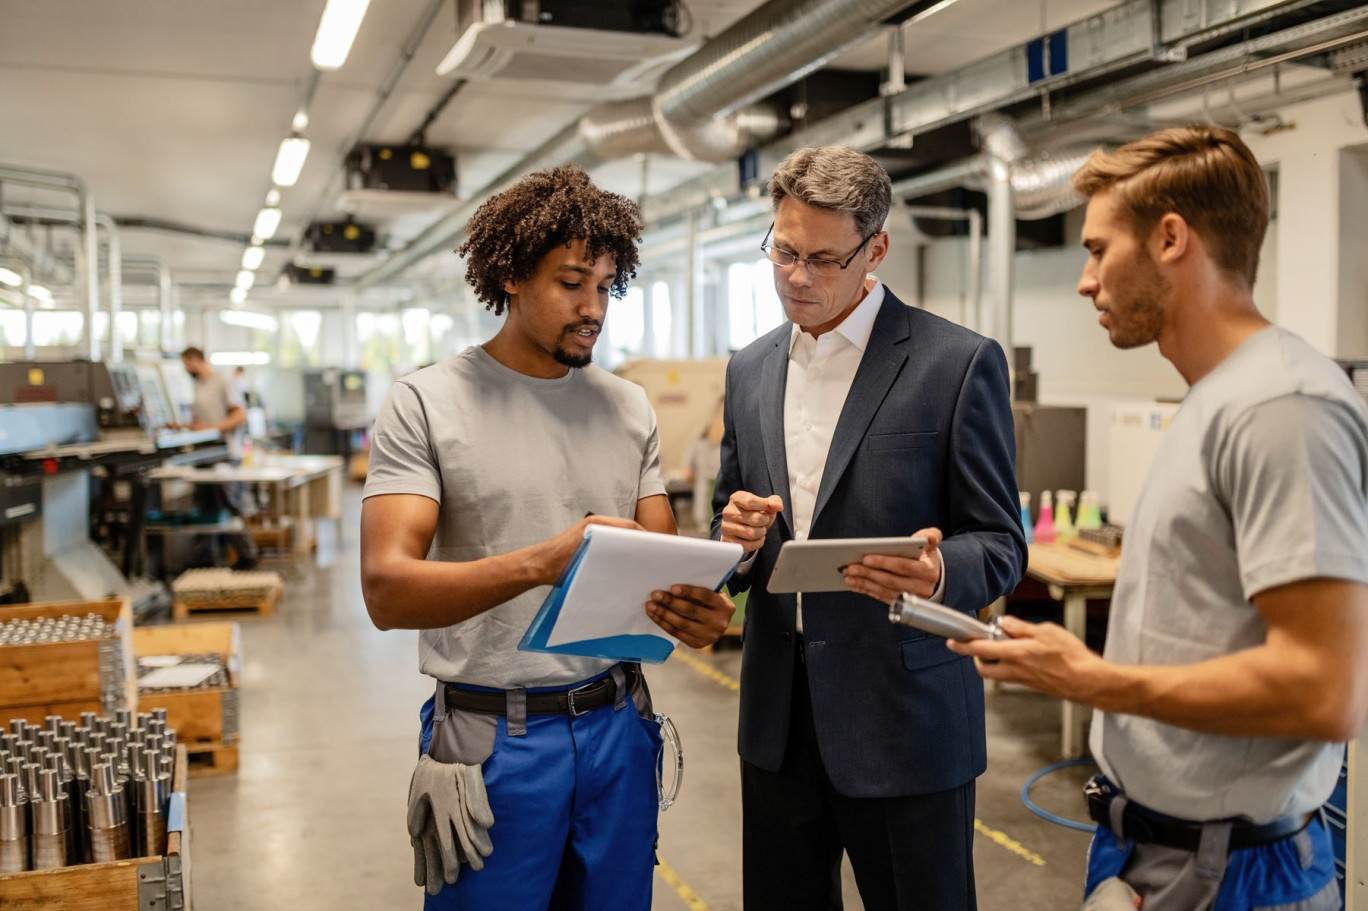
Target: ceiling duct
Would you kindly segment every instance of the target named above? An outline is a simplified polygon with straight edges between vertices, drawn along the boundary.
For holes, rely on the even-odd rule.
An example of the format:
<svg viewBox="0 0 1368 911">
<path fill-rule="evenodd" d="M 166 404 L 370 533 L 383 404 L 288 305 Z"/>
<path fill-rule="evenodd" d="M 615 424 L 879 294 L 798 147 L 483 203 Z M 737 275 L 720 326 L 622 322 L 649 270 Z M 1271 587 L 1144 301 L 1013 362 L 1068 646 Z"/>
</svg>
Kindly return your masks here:
<svg viewBox="0 0 1368 911">
<path fill-rule="evenodd" d="M 664 74 L 653 96 L 595 107 L 580 122 L 581 135 L 596 157 L 615 158 L 641 153 L 667 152 L 688 160 L 725 161 L 778 133 L 779 115 L 752 103 L 816 70 L 851 46 L 868 36 L 884 20 L 911 4 L 911 0 L 771 0 L 714 38 Z"/>
</svg>

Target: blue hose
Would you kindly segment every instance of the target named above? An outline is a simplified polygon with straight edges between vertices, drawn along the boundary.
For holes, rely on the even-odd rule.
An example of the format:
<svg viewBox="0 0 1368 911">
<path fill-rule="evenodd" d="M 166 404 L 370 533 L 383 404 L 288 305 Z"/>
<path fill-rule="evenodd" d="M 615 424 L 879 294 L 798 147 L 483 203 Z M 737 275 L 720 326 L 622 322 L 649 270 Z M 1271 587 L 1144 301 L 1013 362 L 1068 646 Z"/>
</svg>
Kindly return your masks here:
<svg viewBox="0 0 1368 911">
<path fill-rule="evenodd" d="M 1021 792 L 1021 799 L 1026 808 L 1037 816 L 1055 824 L 1082 832 L 1093 833 L 1097 827 L 1094 823 L 1082 823 L 1052 814 L 1030 800 L 1030 789 L 1044 776 L 1067 768 L 1095 764 L 1089 757 L 1058 762 L 1047 766 L 1032 774 L 1023 785 Z"/>
</svg>

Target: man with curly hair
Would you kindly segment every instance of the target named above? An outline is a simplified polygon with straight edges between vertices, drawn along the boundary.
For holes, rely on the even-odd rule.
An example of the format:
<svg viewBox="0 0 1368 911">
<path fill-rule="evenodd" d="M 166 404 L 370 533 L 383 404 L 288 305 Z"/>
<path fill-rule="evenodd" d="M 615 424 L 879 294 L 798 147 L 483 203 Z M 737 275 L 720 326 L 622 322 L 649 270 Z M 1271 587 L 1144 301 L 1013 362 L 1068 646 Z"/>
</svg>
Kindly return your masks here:
<svg viewBox="0 0 1368 911">
<path fill-rule="evenodd" d="M 426 887 L 428 909 L 650 908 L 657 812 L 656 767 L 661 738 L 639 665 L 517 650 L 519 641 L 591 523 L 675 534 L 675 522 L 660 478 L 656 420 L 643 389 L 589 364 L 611 297 L 621 297 L 638 263 L 639 210 L 631 201 L 596 188 L 582 170 L 569 166 L 531 175 L 480 206 L 459 251 L 467 259 L 467 279 L 480 300 L 507 320 L 492 340 L 396 382 L 375 424 L 362 519 L 362 586 L 368 610 L 377 628 L 420 629 L 420 671 L 436 680 L 435 693 L 421 708 L 421 757 L 409 791 L 409 829 L 415 851 L 415 880 Z M 653 593 L 644 610 L 662 628 L 695 648 L 718 640 L 735 610 L 727 596 L 687 585 Z"/>
</svg>

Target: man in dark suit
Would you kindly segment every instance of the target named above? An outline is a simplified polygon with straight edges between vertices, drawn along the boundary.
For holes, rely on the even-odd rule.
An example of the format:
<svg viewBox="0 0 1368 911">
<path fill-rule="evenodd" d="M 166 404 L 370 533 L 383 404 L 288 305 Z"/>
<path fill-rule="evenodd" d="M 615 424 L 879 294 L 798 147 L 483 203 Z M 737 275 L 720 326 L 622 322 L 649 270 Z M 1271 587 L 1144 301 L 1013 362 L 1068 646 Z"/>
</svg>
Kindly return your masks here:
<svg viewBox="0 0 1368 911">
<path fill-rule="evenodd" d="M 839 910 L 841 851 L 849 855 L 866 909 L 975 909 L 972 853 L 975 778 L 986 768 L 983 687 L 972 663 L 949 652 L 943 640 L 888 622 L 886 605 L 905 590 L 972 613 L 1015 588 L 1027 562 L 1014 475 L 1014 440 L 1005 357 L 996 342 L 904 304 L 871 275 L 889 252 L 890 178 L 871 158 L 850 148 L 827 147 L 795 151 L 777 170 L 770 184 L 776 220 L 764 243 L 788 322 L 735 355 L 728 368 L 721 465 L 714 500 L 713 536 L 743 544 L 748 554 L 732 584 L 751 591 L 745 622 L 739 742 L 742 767 L 745 908 Z M 847 592 L 774 595 L 765 590 L 782 542 L 794 539 L 904 536 L 925 535 L 930 545 L 920 560 L 872 555 L 846 569 Z"/>
</svg>

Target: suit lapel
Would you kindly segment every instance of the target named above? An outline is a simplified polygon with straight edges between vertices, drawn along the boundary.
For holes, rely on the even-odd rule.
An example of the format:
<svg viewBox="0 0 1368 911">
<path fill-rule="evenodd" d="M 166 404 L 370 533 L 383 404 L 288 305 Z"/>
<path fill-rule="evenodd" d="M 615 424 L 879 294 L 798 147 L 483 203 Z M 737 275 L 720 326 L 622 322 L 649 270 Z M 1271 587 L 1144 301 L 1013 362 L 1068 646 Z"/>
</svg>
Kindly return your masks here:
<svg viewBox="0 0 1368 911">
<path fill-rule="evenodd" d="M 792 512 L 785 442 L 784 403 L 788 364 L 788 335 L 784 334 L 763 362 L 760 395 L 760 416 L 761 434 L 772 490 L 782 498 L 784 505 L 783 518 L 786 523 L 789 537 L 793 537 L 794 521 Z"/>
<path fill-rule="evenodd" d="M 885 288 L 885 299 L 876 318 L 866 349 L 842 409 L 827 457 L 810 527 L 815 528 L 820 515 L 864 438 L 867 429 L 908 358 L 900 344 L 911 335 L 905 305 Z"/>
</svg>

